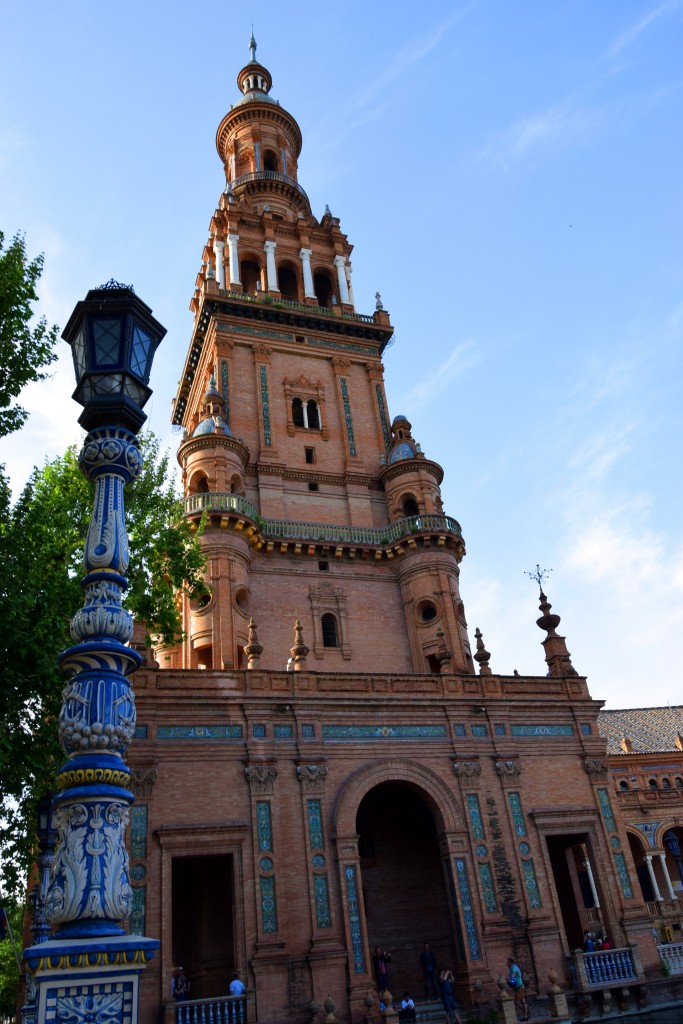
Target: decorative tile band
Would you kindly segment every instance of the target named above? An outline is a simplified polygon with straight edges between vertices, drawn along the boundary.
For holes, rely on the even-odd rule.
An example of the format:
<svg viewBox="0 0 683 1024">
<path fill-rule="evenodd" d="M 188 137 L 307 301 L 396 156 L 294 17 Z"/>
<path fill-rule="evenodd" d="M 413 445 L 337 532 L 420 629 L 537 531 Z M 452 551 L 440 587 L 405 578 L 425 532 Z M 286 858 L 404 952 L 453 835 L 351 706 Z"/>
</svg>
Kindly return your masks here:
<svg viewBox="0 0 683 1024">
<path fill-rule="evenodd" d="M 519 793 L 515 792 L 508 792 L 508 799 L 516 835 L 522 837 L 527 835 L 526 825 L 523 812 Z"/>
<path fill-rule="evenodd" d="M 315 738 L 315 728 L 313 724 L 302 724 L 301 729 L 301 734 L 302 738 Z"/>
<path fill-rule="evenodd" d="M 146 858 L 147 814 L 147 804 L 135 804 L 131 809 L 131 856 L 134 858 Z"/>
<path fill-rule="evenodd" d="M 261 852 L 268 852 L 273 850 L 272 830 L 271 819 L 271 810 L 269 801 L 256 801 L 256 816 L 258 847 Z"/>
<path fill-rule="evenodd" d="M 278 332 L 267 330 L 217 322 L 217 330 L 227 333 L 237 333 L 277 341 L 294 341 L 294 335 L 290 333 Z"/>
<path fill-rule="evenodd" d="M 454 876 L 450 859 L 446 865 L 446 872 L 452 911 L 452 916 L 455 926 L 457 946 L 457 953 L 460 960 L 464 961 L 466 956 L 461 923 L 461 917 L 457 899 L 454 880 Z"/>
<path fill-rule="evenodd" d="M 306 344 L 313 347 L 346 351 L 367 356 L 377 346 L 370 342 L 364 346 L 348 342 L 327 340 L 318 338 L 306 337 Z"/>
<path fill-rule="evenodd" d="M 342 377 L 340 383 L 344 412 L 345 421 L 349 448 L 349 452 L 351 456 L 356 456 L 355 440 L 348 392 L 347 379 Z"/>
<path fill-rule="evenodd" d="M 290 725 L 274 725 L 273 730 L 273 735 L 275 739 L 291 739 L 293 734 L 293 727 Z"/>
<path fill-rule="evenodd" d="M 534 867 L 533 859 L 521 861 L 523 878 L 527 893 L 530 907 L 535 908 L 541 907 L 541 900 Z"/>
<path fill-rule="evenodd" d="M 388 450 L 391 442 L 391 438 L 384 401 L 382 388 L 380 384 L 376 382 L 375 387 L 376 397 L 379 413 L 386 449 Z"/>
<path fill-rule="evenodd" d="M 544 736 L 574 736 L 574 730 L 572 725 L 510 725 L 510 731 L 512 736 L 531 736 L 535 737 Z"/>
<path fill-rule="evenodd" d="M 309 832 L 310 845 L 312 849 L 320 849 L 324 848 L 324 843 L 321 808 L 321 801 L 318 799 L 309 799 L 307 802 L 307 809 Z"/>
<path fill-rule="evenodd" d="M 478 864 L 480 880 L 484 897 L 484 903 L 486 911 L 490 913 L 497 913 L 497 905 L 493 880 L 490 864 L 487 862 Z"/>
<path fill-rule="evenodd" d="M 175 726 L 157 726 L 157 739 L 241 739 L 243 734 L 242 725 L 210 726 L 194 726 L 179 725 Z"/>
<path fill-rule="evenodd" d="M 147 739 L 148 735 L 148 728 L 146 724 L 142 724 L 136 726 L 134 733 L 134 739 Z"/>
<path fill-rule="evenodd" d="M 453 726 L 453 731 L 456 736 L 462 737 L 466 736 L 466 729 L 464 723 L 455 723 Z"/>
<path fill-rule="evenodd" d="M 315 874 L 313 878 L 314 894 L 316 914 L 316 921 L 318 928 L 330 928 L 332 924 L 331 919 L 327 878 L 327 874 Z"/>
<path fill-rule="evenodd" d="M 267 375 L 267 369 L 264 364 L 260 364 L 259 369 L 260 378 L 261 400 L 263 418 L 264 444 L 269 447 L 272 442 L 269 402 L 268 382 Z"/>
<path fill-rule="evenodd" d="M 441 739 L 446 737 L 446 727 L 440 725 L 408 726 L 344 726 L 328 725 L 322 727 L 322 739 L 344 741 L 362 739 L 405 739 L 409 740 L 420 739 Z"/>
<path fill-rule="evenodd" d="M 487 737 L 487 729 L 486 725 L 480 724 L 473 724 L 471 727 L 471 735 L 474 737 Z"/>
<path fill-rule="evenodd" d="M 598 788 L 597 793 L 602 815 L 608 832 L 615 832 L 617 829 L 607 789 L 603 788 Z"/>
<path fill-rule="evenodd" d="M 634 895 L 633 890 L 627 868 L 624 854 L 621 852 L 614 852 L 614 858 L 616 867 L 623 896 L 628 899 L 632 899 Z"/>
<path fill-rule="evenodd" d="M 346 865 L 344 871 L 346 886 L 346 894 L 347 910 L 352 946 L 354 969 L 355 974 L 365 974 L 365 965 L 360 920 L 357 884 L 357 873 L 355 865 Z"/>
<path fill-rule="evenodd" d="M 468 794 L 466 799 L 470 818 L 472 833 L 475 839 L 482 840 L 486 837 L 477 794 Z"/>
<path fill-rule="evenodd" d="M 134 935 L 144 936 L 145 932 L 145 918 L 146 886 L 144 885 L 132 887 L 132 906 L 130 920 L 130 933 Z"/>
<path fill-rule="evenodd" d="M 101 984 L 88 979 L 86 984 L 70 984 L 60 977 L 56 982 L 42 981 L 41 990 L 44 994 L 44 1017 L 46 1021 L 68 1020 L 82 1024 L 89 1019 L 98 1023 L 108 1019 L 116 1024 L 130 1024 L 138 1018 L 137 997 L 134 1001 L 134 985 L 132 981 L 119 982 L 106 980 L 106 975 L 102 975 L 103 980 Z M 81 954 L 80 959 L 86 960 L 89 967 L 96 958 L 99 966 L 103 959 L 106 963 L 109 954 L 103 953 Z M 69 962 L 76 957 L 59 958 Z M 31 1014 L 27 1019 L 35 1019 L 35 1015 Z M 93 1011 L 88 1013 L 88 1003 Z M 86 978 L 79 978 L 82 983 Z"/>
<path fill-rule="evenodd" d="M 229 368 L 227 360 L 221 360 L 220 370 L 221 378 L 221 390 L 224 408 L 224 418 L 229 427 L 230 424 L 230 413 L 229 390 Z"/>
<path fill-rule="evenodd" d="M 482 959 L 476 929 L 466 865 L 463 859 L 455 858 L 455 866 L 462 913 L 464 920 L 471 960 L 477 960 Z"/>
<path fill-rule="evenodd" d="M 274 877 L 266 877 L 260 876 L 261 913 L 263 933 L 272 933 L 277 932 L 277 909 L 276 902 L 275 881 Z"/>
</svg>

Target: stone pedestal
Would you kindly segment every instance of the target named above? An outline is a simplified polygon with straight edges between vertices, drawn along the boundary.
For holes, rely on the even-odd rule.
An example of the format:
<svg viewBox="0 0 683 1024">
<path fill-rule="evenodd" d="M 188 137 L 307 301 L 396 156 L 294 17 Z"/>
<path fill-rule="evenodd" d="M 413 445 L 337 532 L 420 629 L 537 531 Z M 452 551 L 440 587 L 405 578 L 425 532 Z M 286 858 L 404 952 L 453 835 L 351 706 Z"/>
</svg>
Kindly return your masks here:
<svg viewBox="0 0 683 1024">
<path fill-rule="evenodd" d="M 146 964 L 151 960 L 159 944 L 155 939 L 124 935 L 99 939 L 53 939 L 23 951 L 27 970 L 27 1005 L 23 1013 L 24 1024 L 85 1024 L 89 1022 L 113 1024 L 137 1024 L 139 977 Z"/>
</svg>

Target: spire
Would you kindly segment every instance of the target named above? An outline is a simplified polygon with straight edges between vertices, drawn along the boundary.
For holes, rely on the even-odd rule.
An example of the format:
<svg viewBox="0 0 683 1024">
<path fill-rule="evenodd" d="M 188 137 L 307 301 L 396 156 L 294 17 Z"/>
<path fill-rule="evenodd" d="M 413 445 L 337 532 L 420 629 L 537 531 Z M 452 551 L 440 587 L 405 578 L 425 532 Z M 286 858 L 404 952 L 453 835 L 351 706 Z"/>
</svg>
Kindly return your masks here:
<svg viewBox="0 0 683 1024">
<path fill-rule="evenodd" d="M 250 57 L 250 62 L 256 63 L 256 54 L 257 44 L 255 39 L 252 24 L 252 30 L 250 39 L 249 43 Z"/>
<path fill-rule="evenodd" d="M 253 670 L 258 668 L 260 657 L 263 651 L 263 646 L 258 642 L 257 629 L 254 618 L 252 616 L 249 621 L 248 632 L 248 644 L 243 648 L 249 662 L 247 663 L 248 670 Z"/>
<path fill-rule="evenodd" d="M 305 670 L 306 666 L 306 659 L 310 649 L 305 644 L 303 638 L 303 628 L 299 619 L 296 619 L 294 627 L 295 641 L 293 647 L 289 650 L 294 663 L 293 667 L 295 672 Z"/>
<path fill-rule="evenodd" d="M 548 676 L 574 676 L 578 674 L 572 665 L 571 658 L 566 646 L 565 637 L 558 635 L 556 629 L 561 620 L 559 615 L 550 613 L 551 605 L 542 589 L 540 589 L 540 601 L 539 608 L 543 614 L 537 619 L 537 625 L 547 633 L 546 639 L 542 641 L 545 651 L 545 659 L 549 669 Z"/>
<path fill-rule="evenodd" d="M 483 642 L 483 636 L 478 626 L 475 631 L 476 645 L 476 651 L 474 658 L 478 663 L 480 667 L 480 675 L 492 675 L 489 665 L 491 655 L 486 649 Z"/>
</svg>

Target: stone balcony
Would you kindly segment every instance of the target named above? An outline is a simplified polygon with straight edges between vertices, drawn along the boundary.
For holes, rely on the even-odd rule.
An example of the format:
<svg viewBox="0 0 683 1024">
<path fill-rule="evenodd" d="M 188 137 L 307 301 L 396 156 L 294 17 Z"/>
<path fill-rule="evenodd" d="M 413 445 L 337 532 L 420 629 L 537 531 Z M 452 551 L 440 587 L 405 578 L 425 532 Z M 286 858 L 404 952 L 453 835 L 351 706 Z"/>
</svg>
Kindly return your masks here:
<svg viewBox="0 0 683 1024">
<path fill-rule="evenodd" d="M 271 552 L 277 547 L 279 553 L 291 552 L 295 554 L 320 555 L 323 550 L 327 557 L 339 558 L 343 556 L 392 560 L 420 547 L 452 548 L 458 560 L 464 555 L 464 544 L 459 523 L 449 516 L 433 514 L 407 517 L 382 527 L 359 526 L 263 518 L 248 500 L 236 494 L 208 492 L 185 497 L 185 516 L 199 518 L 204 515 L 221 526 L 243 534 L 254 548 Z"/>
</svg>

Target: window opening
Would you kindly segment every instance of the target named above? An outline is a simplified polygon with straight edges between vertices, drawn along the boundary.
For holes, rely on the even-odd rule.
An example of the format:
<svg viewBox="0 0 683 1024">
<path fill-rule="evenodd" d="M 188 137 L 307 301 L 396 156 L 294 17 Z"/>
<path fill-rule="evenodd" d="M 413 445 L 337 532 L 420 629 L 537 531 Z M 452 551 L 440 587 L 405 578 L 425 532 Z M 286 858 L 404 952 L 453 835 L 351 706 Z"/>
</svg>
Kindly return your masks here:
<svg viewBox="0 0 683 1024">
<path fill-rule="evenodd" d="M 278 171 L 277 155 L 272 151 L 266 150 L 263 155 L 263 165 L 265 171 Z"/>
<path fill-rule="evenodd" d="M 319 305 L 328 308 L 331 304 L 331 297 L 332 293 L 331 282 L 325 274 L 317 273 L 314 276 L 314 289 Z"/>
<path fill-rule="evenodd" d="M 619 782 L 619 786 L 621 790 L 627 790 L 629 789 L 629 785 L 627 781 L 623 780 Z"/>
<path fill-rule="evenodd" d="M 319 485 L 317 481 L 309 481 L 308 486 L 308 490 L 311 491 L 319 491 Z"/>
<path fill-rule="evenodd" d="M 337 622 L 335 616 L 330 613 L 325 613 L 321 619 L 321 623 L 323 639 L 323 646 L 326 648 L 335 648 L 339 646 L 338 641 Z"/>
<path fill-rule="evenodd" d="M 325 560 L 321 561 L 319 561 L 319 571 L 329 571 L 329 562 Z"/>
<path fill-rule="evenodd" d="M 419 515 L 419 510 L 417 502 L 414 497 L 406 497 L 403 503 L 403 510 L 406 517 L 416 516 Z"/>
<path fill-rule="evenodd" d="M 659 788 L 658 787 L 658 783 L 656 779 L 652 778 L 648 780 L 648 784 L 650 788 L 655 789 Z"/>
<path fill-rule="evenodd" d="M 294 398 L 292 402 L 292 419 L 295 426 L 300 427 L 305 427 L 304 414 L 304 409 L 302 400 L 299 398 Z"/>
<path fill-rule="evenodd" d="M 306 447 L 305 450 L 305 462 L 308 464 L 315 464 L 315 449 Z"/>
<path fill-rule="evenodd" d="M 246 260 L 241 263 L 241 273 L 242 289 L 245 294 L 255 294 L 260 289 L 261 277 L 261 270 L 258 264 L 253 261 Z"/>
<path fill-rule="evenodd" d="M 287 267 L 282 267 L 278 269 L 278 285 L 282 298 L 292 301 L 298 301 L 299 297 L 297 276 L 291 268 Z"/>
<path fill-rule="evenodd" d="M 320 429 L 320 419 L 319 410 L 316 401 L 311 398 L 307 403 L 306 407 L 307 419 L 307 427 L 314 429 Z"/>
</svg>

